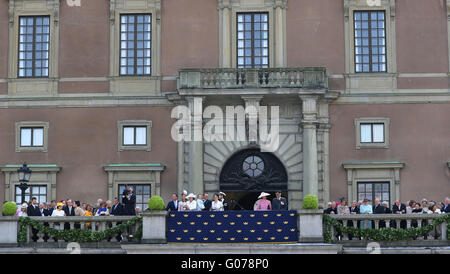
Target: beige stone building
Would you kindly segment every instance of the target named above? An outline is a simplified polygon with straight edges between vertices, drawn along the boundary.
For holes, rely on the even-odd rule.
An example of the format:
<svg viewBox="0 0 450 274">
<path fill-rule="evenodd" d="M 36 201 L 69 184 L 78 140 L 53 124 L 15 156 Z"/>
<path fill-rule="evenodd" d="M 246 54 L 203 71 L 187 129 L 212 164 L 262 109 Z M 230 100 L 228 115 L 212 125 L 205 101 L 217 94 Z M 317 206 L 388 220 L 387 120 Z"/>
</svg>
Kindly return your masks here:
<svg viewBox="0 0 450 274">
<path fill-rule="evenodd" d="M 21 201 L 16 169 L 25 161 L 33 171 L 29 192 L 41 201 L 70 198 L 89 202 L 117 197 L 125 186 L 133 185 L 138 195 L 138 206 L 145 207 L 150 195 L 161 195 L 165 200 L 184 189 L 196 193 L 226 191 L 233 208 L 251 208 L 259 193 L 281 190 L 288 199 L 290 209 L 300 209 L 303 195 L 316 193 L 321 203 L 346 197 L 350 200 L 379 197 L 389 202 L 426 198 L 440 201 L 450 194 L 450 1 L 438 0 L 184 0 L 88 0 L 73 1 L 59 0 L 0 0 L 0 83 L 0 202 L 8 200 Z M 227 107 L 279 106 L 279 146 L 274 152 L 261 152 L 258 141 L 247 140 L 223 141 L 174 141 L 171 137 L 174 107 L 183 105 L 193 110 L 199 100 L 203 111 L 214 105 L 225 112 Z M 201 115 L 193 115 L 194 126 L 206 124 L 210 119 Z M 243 125 L 248 136 L 251 117 L 247 116 Z"/>
</svg>

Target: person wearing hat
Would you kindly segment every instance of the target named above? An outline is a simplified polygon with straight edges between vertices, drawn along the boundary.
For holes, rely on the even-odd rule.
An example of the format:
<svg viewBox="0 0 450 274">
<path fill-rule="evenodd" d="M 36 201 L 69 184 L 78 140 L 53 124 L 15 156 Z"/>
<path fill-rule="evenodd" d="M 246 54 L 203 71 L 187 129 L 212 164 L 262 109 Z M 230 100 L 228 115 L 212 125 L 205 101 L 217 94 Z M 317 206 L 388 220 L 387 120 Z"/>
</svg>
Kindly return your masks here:
<svg viewBox="0 0 450 274">
<path fill-rule="evenodd" d="M 195 195 L 192 193 L 191 193 L 186 197 L 188 200 L 188 202 L 184 205 L 185 209 L 185 210 L 190 211 L 196 211 L 197 209 L 197 202 L 195 200 Z"/>
<path fill-rule="evenodd" d="M 360 207 L 360 214 L 373 214 L 373 208 L 371 204 L 369 204 L 370 200 L 368 198 L 364 198 L 363 203 Z M 372 228 L 372 225 L 370 219 L 369 221 L 365 220 L 360 222 L 361 229 Z"/>
<path fill-rule="evenodd" d="M 66 216 L 65 211 L 63 209 L 64 204 L 60 202 L 58 203 L 57 204 L 57 209 L 53 211 L 51 216 L 62 217 Z M 63 228 L 64 227 L 59 224 L 61 223 L 54 223 L 54 228 L 58 230 L 62 230 Z"/>
<path fill-rule="evenodd" d="M 286 198 L 282 197 L 281 196 L 281 191 L 277 191 L 276 194 L 276 199 L 275 197 L 272 201 L 272 209 L 275 210 L 288 210 L 288 207 Z"/>
<path fill-rule="evenodd" d="M 21 206 L 20 211 L 18 214 L 19 217 L 27 217 L 28 215 L 27 213 L 28 205 L 25 201 Z"/>
<path fill-rule="evenodd" d="M 223 192 L 219 192 L 219 200 L 222 202 L 224 210 L 226 211 L 229 210 L 229 206 L 227 201 L 226 201 L 224 197 L 227 195 Z"/>
<path fill-rule="evenodd" d="M 258 199 L 262 199 L 258 202 L 257 209 L 255 210 L 259 211 L 272 210 L 272 208 L 270 200 L 267 200 L 267 196 L 271 196 L 269 195 L 271 194 L 263 192 L 259 195 Z"/>
</svg>

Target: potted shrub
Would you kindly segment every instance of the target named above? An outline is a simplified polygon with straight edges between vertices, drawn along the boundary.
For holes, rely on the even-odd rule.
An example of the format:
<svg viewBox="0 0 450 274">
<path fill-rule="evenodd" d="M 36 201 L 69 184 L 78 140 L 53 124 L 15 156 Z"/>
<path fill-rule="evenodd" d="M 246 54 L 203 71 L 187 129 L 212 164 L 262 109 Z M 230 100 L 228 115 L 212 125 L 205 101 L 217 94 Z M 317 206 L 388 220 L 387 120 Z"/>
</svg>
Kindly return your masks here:
<svg viewBox="0 0 450 274">
<path fill-rule="evenodd" d="M 151 211 L 158 211 L 165 210 L 165 205 L 163 199 L 159 196 L 152 196 L 149 200 L 149 205 L 148 209 Z"/>
<path fill-rule="evenodd" d="M 17 241 L 18 223 L 19 217 L 14 216 L 18 210 L 16 204 L 13 202 L 6 202 L 2 207 L 2 213 L 3 217 L 0 217 L 0 245 L 17 245 Z"/>
<path fill-rule="evenodd" d="M 149 202 L 149 206 L 147 210 L 143 214 L 143 226 L 142 243 L 167 243 L 166 232 L 167 228 L 166 221 L 167 215 L 167 211 L 165 211 L 165 204 L 163 199 L 159 196 L 154 195 L 150 198 Z"/>
<path fill-rule="evenodd" d="M 6 202 L 2 207 L 2 212 L 3 216 L 13 216 L 15 215 L 17 211 L 17 207 L 15 203 L 13 202 Z"/>
<path fill-rule="evenodd" d="M 302 210 L 299 211 L 299 233 L 300 231 L 299 240 L 301 242 L 323 242 L 323 211 L 318 209 L 318 200 L 317 196 L 309 194 L 304 197 L 302 205 Z"/>
</svg>

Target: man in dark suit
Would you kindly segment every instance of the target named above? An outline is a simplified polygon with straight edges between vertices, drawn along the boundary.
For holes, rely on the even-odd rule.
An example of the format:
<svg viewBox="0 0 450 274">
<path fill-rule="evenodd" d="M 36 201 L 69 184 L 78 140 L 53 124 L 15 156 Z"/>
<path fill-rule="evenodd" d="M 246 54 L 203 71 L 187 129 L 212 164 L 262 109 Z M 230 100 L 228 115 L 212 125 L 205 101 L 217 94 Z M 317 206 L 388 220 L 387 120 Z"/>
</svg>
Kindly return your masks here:
<svg viewBox="0 0 450 274">
<path fill-rule="evenodd" d="M 174 193 L 173 195 L 172 193 L 172 200 L 168 203 L 166 207 L 166 211 L 178 211 L 178 203 L 179 203 L 178 199 L 178 195 Z"/>
<path fill-rule="evenodd" d="M 406 205 L 402 203 L 401 204 L 399 200 L 396 200 L 395 204 L 393 206 L 392 213 L 395 214 L 406 214 Z M 400 227 L 406 229 L 406 222 L 407 221 L 404 220 L 400 221 Z M 396 222 L 394 220 L 393 225 L 397 226 L 396 225 Z"/>
<path fill-rule="evenodd" d="M 213 201 L 209 200 L 209 196 L 208 193 L 205 193 L 204 196 L 204 205 L 205 209 L 204 207 L 203 211 L 210 211 L 210 210 L 212 206 L 212 202 Z"/>
<path fill-rule="evenodd" d="M 66 216 L 75 216 L 75 210 L 73 206 L 73 203 L 71 199 L 68 199 L 66 203 L 66 205 L 63 209 L 64 213 L 65 211 Z M 64 225 L 64 229 L 66 230 L 70 230 L 70 223 L 65 223 Z"/>
<path fill-rule="evenodd" d="M 332 201 L 334 202 L 329 202 L 328 204 L 328 208 L 324 210 L 324 214 L 337 214 L 337 211 L 336 202 Z"/>
<path fill-rule="evenodd" d="M 39 207 L 38 206 L 36 197 L 33 197 L 32 200 L 31 204 L 28 206 L 27 211 L 27 215 L 31 217 L 32 216 L 43 216 L 40 213 Z"/>
<path fill-rule="evenodd" d="M 122 200 L 122 201 L 124 205 L 124 214 L 122 215 L 135 216 L 136 216 L 136 197 L 134 193 L 133 194 L 133 189 L 131 186 L 128 190 L 127 195 L 124 196 Z"/>
<path fill-rule="evenodd" d="M 124 208 L 122 204 L 120 203 L 118 198 L 116 196 L 114 199 L 114 205 L 112 206 L 110 215 L 116 216 L 120 216 L 123 215 Z"/>
<path fill-rule="evenodd" d="M 445 213 L 450 213 L 450 198 L 448 197 L 446 197 L 444 203 L 443 209 L 442 212 Z"/>
<path fill-rule="evenodd" d="M 288 206 L 286 198 L 282 197 L 281 196 L 281 191 L 277 191 L 276 194 L 276 199 L 275 197 L 272 201 L 272 210 L 288 210 Z"/>
<path fill-rule="evenodd" d="M 39 207 L 37 203 L 37 199 L 36 197 L 32 197 L 32 199 L 31 203 L 27 208 L 27 214 L 29 217 L 36 216 L 41 216 Z M 32 234 L 33 234 L 32 238 L 33 240 L 37 240 L 38 237 L 37 236 L 38 230 L 32 228 Z"/>
<path fill-rule="evenodd" d="M 385 209 L 381 203 L 380 202 L 379 198 L 375 198 L 375 206 L 373 208 L 373 214 L 385 214 Z"/>
</svg>

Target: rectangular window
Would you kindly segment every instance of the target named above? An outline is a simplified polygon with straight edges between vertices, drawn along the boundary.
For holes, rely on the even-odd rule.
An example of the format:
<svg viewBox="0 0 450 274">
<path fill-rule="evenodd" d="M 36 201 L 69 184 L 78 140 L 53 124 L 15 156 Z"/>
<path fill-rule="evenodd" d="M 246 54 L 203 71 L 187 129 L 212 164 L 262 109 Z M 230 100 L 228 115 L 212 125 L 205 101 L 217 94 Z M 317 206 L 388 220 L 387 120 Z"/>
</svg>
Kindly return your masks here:
<svg viewBox="0 0 450 274">
<path fill-rule="evenodd" d="M 355 72 L 359 73 L 364 72 L 387 72 L 386 47 L 385 11 L 354 11 L 354 34 L 355 56 Z"/>
<path fill-rule="evenodd" d="M 384 143 L 385 138 L 384 137 L 384 123 L 361 123 L 360 126 L 360 142 L 363 143 Z"/>
<path fill-rule="evenodd" d="M 49 52 L 50 30 L 50 16 L 22 16 L 18 18 L 20 23 L 19 32 L 19 43 L 18 66 L 18 77 L 49 77 Z"/>
<path fill-rule="evenodd" d="M 36 197 L 38 203 L 43 203 L 47 202 L 47 186 L 43 185 L 32 185 L 28 187 L 28 188 L 25 192 L 25 202 L 29 202 L 30 201 L 32 197 Z M 17 186 L 15 188 L 15 200 L 16 204 L 20 204 L 21 202 L 22 197 L 22 193 L 21 189 Z"/>
<path fill-rule="evenodd" d="M 151 75 L 151 14 L 126 14 L 121 16 L 120 33 L 120 75 Z"/>
<path fill-rule="evenodd" d="M 149 184 L 130 184 L 126 185 L 119 185 L 119 190 L 118 197 L 122 197 L 122 194 L 126 187 L 132 187 L 136 196 L 136 207 L 138 207 L 143 211 L 147 209 L 148 207 L 148 202 L 151 196 L 151 185 Z"/>
<path fill-rule="evenodd" d="M 268 68 L 269 64 L 269 46 L 268 13 L 237 13 L 237 64 L 238 68 Z"/>
<path fill-rule="evenodd" d="M 145 126 L 124 126 L 123 129 L 123 145 L 126 146 L 146 146 L 147 144 L 147 127 Z"/>
<path fill-rule="evenodd" d="M 20 146 L 23 147 L 43 147 L 44 143 L 44 128 L 42 127 L 37 127 L 35 128 L 21 128 L 20 131 Z"/>
<path fill-rule="evenodd" d="M 358 200 L 362 200 L 365 198 L 367 198 L 371 200 L 372 204 L 374 204 L 375 200 L 375 198 L 379 198 L 381 203 L 382 202 L 386 201 L 389 205 L 390 203 L 390 183 L 388 182 L 378 182 L 374 183 L 370 182 L 366 182 L 362 183 L 358 182 L 357 186 L 358 190 Z"/>
</svg>

